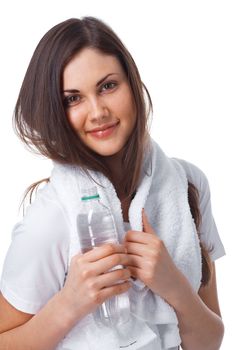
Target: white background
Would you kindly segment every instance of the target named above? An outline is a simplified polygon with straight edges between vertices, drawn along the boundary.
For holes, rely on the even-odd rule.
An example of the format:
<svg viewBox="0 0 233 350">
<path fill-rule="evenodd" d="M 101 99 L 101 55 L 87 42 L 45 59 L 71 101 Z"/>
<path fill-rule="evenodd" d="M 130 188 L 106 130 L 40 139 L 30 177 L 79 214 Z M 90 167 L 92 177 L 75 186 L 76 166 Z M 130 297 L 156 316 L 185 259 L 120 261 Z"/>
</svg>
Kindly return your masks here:
<svg viewBox="0 0 233 350">
<path fill-rule="evenodd" d="M 214 1 L 201 0 L 121 1 L 77 1 L 48 1 L 8 1 L 0 4 L 0 42 L 1 48 L 0 59 L 1 81 L 0 85 L 1 113 L 0 143 L 1 153 L 1 193 L 0 274 L 6 252 L 11 240 L 11 231 L 15 222 L 21 218 L 22 212 L 17 211 L 25 188 L 31 183 L 49 175 L 51 168 L 51 162 L 31 154 L 18 141 L 12 129 L 11 119 L 18 92 L 28 64 L 36 45 L 44 33 L 57 23 L 71 17 L 79 17 L 90 15 L 98 17 L 110 24 L 126 45 L 137 63 L 143 80 L 150 92 L 154 103 L 154 116 L 151 133 L 168 155 L 185 159 L 199 166 L 207 175 L 211 187 L 213 213 L 228 256 L 216 261 L 220 304 L 226 328 L 225 338 L 221 349 L 229 350 L 231 346 L 232 310 L 232 300 L 233 290 L 230 281 L 232 277 L 232 207 L 233 198 L 232 183 L 233 179 L 232 154 L 233 147 L 232 134 L 233 104 L 232 106 L 233 80 L 233 2 L 224 0 Z"/>
</svg>

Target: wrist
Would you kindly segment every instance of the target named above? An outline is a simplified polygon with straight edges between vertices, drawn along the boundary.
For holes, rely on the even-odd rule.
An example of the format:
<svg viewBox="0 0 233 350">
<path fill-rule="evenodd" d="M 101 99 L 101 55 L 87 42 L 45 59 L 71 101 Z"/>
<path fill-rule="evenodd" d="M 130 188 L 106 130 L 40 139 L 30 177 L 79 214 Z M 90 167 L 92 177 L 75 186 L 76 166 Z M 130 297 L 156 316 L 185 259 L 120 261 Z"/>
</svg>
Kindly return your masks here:
<svg viewBox="0 0 233 350">
<path fill-rule="evenodd" d="M 21 347 L 19 348 L 42 349 L 54 349 L 57 344 L 66 336 L 75 325 L 78 321 L 77 317 L 71 309 L 70 304 L 66 298 L 66 296 L 60 291 L 51 298 L 43 308 L 31 318 L 31 320 L 25 324 L 23 328 L 26 340 L 22 339 L 22 345 L 25 340 L 27 347 Z"/>
<path fill-rule="evenodd" d="M 176 310 L 181 312 L 184 311 L 185 305 L 190 305 L 191 302 L 195 296 L 195 293 L 186 277 L 184 276 L 180 270 L 177 271 L 176 282 L 174 288 L 170 288 L 165 298 L 168 303 Z"/>
<path fill-rule="evenodd" d="M 61 321 L 62 324 L 64 328 L 68 331 L 79 321 L 81 317 L 78 316 L 74 311 L 74 309 L 70 299 L 62 290 L 61 291 L 57 293 L 51 301 L 54 303 L 52 307 L 56 310 L 58 322 Z"/>
</svg>

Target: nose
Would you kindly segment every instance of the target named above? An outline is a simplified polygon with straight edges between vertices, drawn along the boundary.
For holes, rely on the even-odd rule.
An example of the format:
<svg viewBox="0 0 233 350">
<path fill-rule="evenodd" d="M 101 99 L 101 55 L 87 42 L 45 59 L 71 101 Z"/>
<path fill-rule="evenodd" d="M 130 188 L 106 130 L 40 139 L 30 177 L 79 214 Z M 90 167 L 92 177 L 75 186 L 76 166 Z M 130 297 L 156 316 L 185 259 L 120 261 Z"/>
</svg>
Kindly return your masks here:
<svg viewBox="0 0 233 350">
<path fill-rule="evenodd" d="M 102 99 L 97 96 L 96 96 L 89 99 L 89 117 L 92 122 L 99 122 L 103 119 L 107 117 L 108 117 L 108 109 L 106 105 Z"/>
</svg>

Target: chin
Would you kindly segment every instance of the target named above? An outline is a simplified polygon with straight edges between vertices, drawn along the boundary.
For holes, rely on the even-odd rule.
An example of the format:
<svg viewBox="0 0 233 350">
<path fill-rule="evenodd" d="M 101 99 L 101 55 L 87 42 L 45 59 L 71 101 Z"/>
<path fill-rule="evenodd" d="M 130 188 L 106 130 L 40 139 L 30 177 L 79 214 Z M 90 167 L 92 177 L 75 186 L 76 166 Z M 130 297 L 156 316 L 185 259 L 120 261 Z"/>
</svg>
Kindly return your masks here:
<svg viewBox="0 0 233 350">
<path fill-rule="evenodd" d="M 113 156 L 119 153 L 119 152 L 118 150 L 114 151 L 112 151 L 108 149 L 109 150 L 104 150 L 98 151 L 100 150 L 95 150 L 95 152 L 99 155 L 104 157 L 108 157 Z"/>
<path fill-rule="evenodd" d="M 112 156 L 117 154 L 122 150 L 124 145 L 118 142 L 119 143 L 112 141 L 114 142 L 104 142 L 101 144 L 95 145 L 91 144 L 87 145 L 89 148 L 97 154 L 104 157 Z"/>
</svg>

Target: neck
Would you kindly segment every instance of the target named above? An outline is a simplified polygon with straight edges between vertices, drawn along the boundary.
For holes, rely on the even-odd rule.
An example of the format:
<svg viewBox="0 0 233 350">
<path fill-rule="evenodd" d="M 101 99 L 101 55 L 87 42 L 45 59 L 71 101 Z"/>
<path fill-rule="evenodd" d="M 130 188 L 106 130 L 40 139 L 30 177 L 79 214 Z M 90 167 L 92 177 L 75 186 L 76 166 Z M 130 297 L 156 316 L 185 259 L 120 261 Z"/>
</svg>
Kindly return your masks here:
<svg viewBox="0 0 233 350">
<path fill-rule="evenodd" d="M 121 188 L 122 186 L 121 182 L 122 178 L 123 167 L 122 162 L 122 152 L 118 152 L 118 153 L 104 158 L 104 161 L 108 168 L 110 173 L 111 179 L 113 183 L 116 188 Z"/>
<path fill-rule="evenodd" d="M 127 174 L 125 171 L 124 163 L 122 160 L 123 154 L 123 150 L 121 150 L 121 151 L 111 156 L 108 156 L 104 158 L 105 165 L 108 167 L 110 175 L 110 180 L 114 186 L 115 189 L 117 193 L 118 197 L 121 201 L 127 201 L 132 199 L 128 192 L 125 187 L 125 176 L 127 176 Z"/>
</svg>

